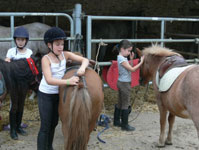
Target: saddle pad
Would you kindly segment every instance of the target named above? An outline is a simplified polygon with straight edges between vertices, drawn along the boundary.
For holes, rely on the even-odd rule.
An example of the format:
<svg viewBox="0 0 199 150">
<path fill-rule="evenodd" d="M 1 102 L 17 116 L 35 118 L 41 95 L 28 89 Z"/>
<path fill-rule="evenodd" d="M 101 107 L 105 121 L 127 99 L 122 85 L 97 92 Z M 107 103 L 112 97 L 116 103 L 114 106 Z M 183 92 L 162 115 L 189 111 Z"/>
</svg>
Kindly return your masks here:
<svg viewBox="0 0 199 150">
<path fill-rule="evenodd" d="M 118 68 L 117 61 L 112 61 L 112 64 L 108 70 L 107 75 L 107 83 L 111 89 L 112 88 L 114 90 L 118 90 L 117 86 L 118 74 Z M 131 73 L 131 79 L 132 77 L 131 86 L 132 87 L 139 85 L 139 69 L 135 70 L 137 71 Z M 138 64 L 139 60 L 140 59 L 134 59 L 133 62 L 134 66 Z"/>
<path fill-rule="evenodd" d="M 161 79 L 159 79 L 159 72 L 156 73 L 156 84 L 159 90 L 159 92 L 164 92 L 168 90 L 169 90 L 169 89 L 172 85 L 174 82 L 183 71 L 192 66 L 193 65 L 188 65 L 190 66 L 180 67 L 179 67 L 171 69 L 166 73 L 165 73 Z"/>
</svg>

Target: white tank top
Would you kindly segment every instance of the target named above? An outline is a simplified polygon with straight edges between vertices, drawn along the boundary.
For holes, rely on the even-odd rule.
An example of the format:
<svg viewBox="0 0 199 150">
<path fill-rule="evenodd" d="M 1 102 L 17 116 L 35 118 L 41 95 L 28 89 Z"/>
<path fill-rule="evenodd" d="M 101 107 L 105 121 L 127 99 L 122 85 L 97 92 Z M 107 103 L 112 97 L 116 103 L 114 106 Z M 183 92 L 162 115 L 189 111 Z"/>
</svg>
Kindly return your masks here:
<svg viewBox="0 0 199 150">
<path fill-rule="evenodd" d="M 50 65 L 52 76 L 54 78 L 61 79 L 63 77 L 66 70 L 66 60 L 64 54 L 62 53 L 64 59 L 59 63 L 54 63 L 52 62 L 50 57 L 48 55 L 44 55 L 47 56 L 47 57 L 51 63 L 51 67 Z M 59 86 L 55 85 L 49 85 L 46 81 L 44 76 L 43 74 L 42 79 L 39 86 L 39 90 L 44 93 L 49 94 L 58 94 L 59 92 Z"/>
</svg>

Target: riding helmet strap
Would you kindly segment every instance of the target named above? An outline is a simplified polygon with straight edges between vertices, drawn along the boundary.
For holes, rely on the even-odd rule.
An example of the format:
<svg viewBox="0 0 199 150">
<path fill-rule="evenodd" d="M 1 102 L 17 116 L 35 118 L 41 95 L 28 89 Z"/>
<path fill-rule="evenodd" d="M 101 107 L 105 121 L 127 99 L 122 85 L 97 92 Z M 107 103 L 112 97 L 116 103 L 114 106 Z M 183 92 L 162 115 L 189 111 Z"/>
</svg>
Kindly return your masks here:
<svg viewBox="0 0 199 150">
<path fill-rule="evenodd" d="M 26 47 L 28 41 L 26 39 L 26 42 L 24 46 L 23 47 L 19 47 L 16 42 L 16 40 L 13 41 L 15 41 L 16 49 L 16 56 L 17 54 L 17 48 L 20 49 L 22 49 Z"/>
<path fill-rule="evenodd" d="M 34 75 L 38 75 L 39 73 L 37 67 L 36 67 L 34 62 L 32 58 L 28 58 L 26 59 L 32 72 Z"/>
<path fill-rule="evenodd" d="M 52 49 L 49 48 L 51 51 L 56 57 L 59 61 L 59 65 L 61 65 L 61 61 L 57 54 L 54 53 L 53 48 L 53 43 L 52 45 Z"/>
<path fill-rule="evenodd" d="M 16 48 L 16 57 L 17 55 L 17 46 Z"/>
</svg>

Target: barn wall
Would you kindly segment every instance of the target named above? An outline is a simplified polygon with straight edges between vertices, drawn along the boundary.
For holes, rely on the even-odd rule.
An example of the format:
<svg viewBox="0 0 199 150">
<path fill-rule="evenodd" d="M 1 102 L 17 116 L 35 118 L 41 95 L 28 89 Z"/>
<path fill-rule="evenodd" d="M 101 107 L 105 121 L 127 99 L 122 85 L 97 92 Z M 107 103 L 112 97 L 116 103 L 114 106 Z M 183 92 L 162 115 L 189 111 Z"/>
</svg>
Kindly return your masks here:
<svg viewBox="0 0 199 150">
<path fill-rule="evenodd" d="M 78 3 L 82 4 L 83 10 L 85 14 L 94 15 L 124 15 L 135 16 L 133 15 L 140 16 L 171 16 L 175 17 L 186 16 L 197 16 L 199 11 L 199 0 L 175 0 L 171 1 L 159 0 L 110 0 L 82 0 L 79 1 L 75 0 L 36 0 L 32 1 L 24 0 L 7 0 L 5 1 L 0 1 L 0 11 L 3 12 L 56 12 L 60 12 L 69 11 L 73 9 L 75 4 Z"/>
</svg>

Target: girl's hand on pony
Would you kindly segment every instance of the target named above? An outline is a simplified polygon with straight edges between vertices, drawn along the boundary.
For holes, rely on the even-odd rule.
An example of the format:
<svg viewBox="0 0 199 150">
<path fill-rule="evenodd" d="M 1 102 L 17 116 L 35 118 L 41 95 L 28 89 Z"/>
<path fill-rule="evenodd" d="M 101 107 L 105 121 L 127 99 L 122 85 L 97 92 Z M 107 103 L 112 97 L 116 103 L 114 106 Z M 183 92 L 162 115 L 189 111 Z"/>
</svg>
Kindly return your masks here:
<svg viewBox="0 0 199 150">
<path fill-rule="evenodd" d="M 143 63 L 144 61 L 144 56 L 141 56 L 140 61 L 140 63 Z"/>
<path fill-rule="evenodd" d="M 78 85 L 79 79 L 79 77 L 77 76 L 72 76 L 71 78 L 67 79 L 67 85 Z"/>
<path fill-rule="evenodd" d="M 80 76 L 84 75 L 85 73 L 85 69 L 79 68 L 77 72 L 77 75 Z"/>
</svg>

